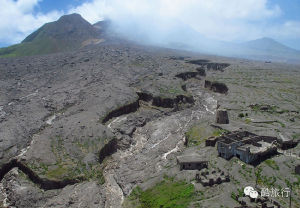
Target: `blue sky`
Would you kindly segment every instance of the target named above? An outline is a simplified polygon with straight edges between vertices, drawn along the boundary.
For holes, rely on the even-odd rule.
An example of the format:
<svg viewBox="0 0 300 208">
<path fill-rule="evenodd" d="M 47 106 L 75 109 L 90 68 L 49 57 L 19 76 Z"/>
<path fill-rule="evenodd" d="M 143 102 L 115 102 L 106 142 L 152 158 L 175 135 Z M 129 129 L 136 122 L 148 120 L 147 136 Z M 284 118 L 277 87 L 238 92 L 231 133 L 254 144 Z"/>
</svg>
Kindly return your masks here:
<svg viewBox="0 0 300 208">
<path fill-rule="evenodd" d="M 89 1 L 83 0 L 44 0 L 40 2 L 36 9 L 36 11 L 40 12 L 47 13 L 53 10 L 62 10 L 66 12 L 71 8 L 74 7 L 76 7 L 86 2 L 90 2 Z"/>
<path fill-rule="evenodd" d="M 121 24 L 125 25 L 129 23 L 139 25 L 141 29 L 149 30 L 149 27 L 157 28 L 157 31 L 165 31 L 177 26 L 175 22 L 182 24 L 186 24 L 198 32 L 205 37 L 223 41 L 242 42 L 263 37 L 270 37 L 283 43 L 289 46 L 300 50 L 300 0 L 72 0 L 0 0 L 0 46 L 6 46 L 20 42 L 29 34 L 47 22 L 55 21 L 62 15 L 75 12 L 80 14 L 89 22 L 94 23 L 107 17 Z"/>
<path fill-rule="evenodd" d="M 283 12 L 283 14 L 281 18 L 283 20 L 287 20 L 291 19 L 298 20 L 299 22 L 300 18 L 300 0 L 273 0 L 269 2 L 272 4 L 278 4 L 282 10 Z"/>
<path fill-rule="evenodd" d="M 283 13 L 283 15 L 277 20 L 281 22 L 292 20 L 294 20 L 300 22 L 300 0 L 274 0 L 273 3 L 279 4 L 282 9 Z M 286 45 L 297 49 L 300 50 L 300 38 L 291 38 L 289 39 L 282 40 L 281 39 L 282 43 L 286 44 Z"/>
</svg>

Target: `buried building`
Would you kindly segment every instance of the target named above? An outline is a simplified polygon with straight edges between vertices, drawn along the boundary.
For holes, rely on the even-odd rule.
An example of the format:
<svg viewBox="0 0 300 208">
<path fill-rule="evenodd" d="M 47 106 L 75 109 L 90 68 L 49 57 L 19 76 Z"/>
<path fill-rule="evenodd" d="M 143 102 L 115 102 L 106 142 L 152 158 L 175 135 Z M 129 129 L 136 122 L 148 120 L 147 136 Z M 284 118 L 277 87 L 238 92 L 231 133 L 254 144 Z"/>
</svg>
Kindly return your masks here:
<svg viewBox="0 0 300 208">
<path fill-rule="evenodd" d="M 249 132 L 245 131 L 239 131 L 237 132 L 232 132 L 221 136 L 217 138 L 217 149 L 220 156 L 226 159 L 229 159 L 234 156 L 246 163 L 252 164 L 253 163 L 258 162 L 269 156 L 273 155 L 277 153 L 277 138 L 268 136 L 259 136 Z"/>
<path fill-rule="evenodd" d="M 199 155 L 195 154 L 191 154 L 189 155 L 178 156 L 177 158 L 177 161 L 180 166 L 180 170 L 200 170 L 208 167 L 208 161 L 202 159 L 204 158 Z"/>
</svg>

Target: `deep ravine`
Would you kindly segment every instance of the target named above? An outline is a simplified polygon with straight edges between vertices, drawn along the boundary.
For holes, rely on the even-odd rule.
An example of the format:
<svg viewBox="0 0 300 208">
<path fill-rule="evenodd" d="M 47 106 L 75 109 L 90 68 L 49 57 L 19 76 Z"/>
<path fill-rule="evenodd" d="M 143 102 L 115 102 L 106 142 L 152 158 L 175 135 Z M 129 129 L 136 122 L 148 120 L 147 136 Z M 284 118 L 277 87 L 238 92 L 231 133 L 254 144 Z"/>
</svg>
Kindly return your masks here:
<svg viewBox="0 0 300 208">
<path fill-rule="evenodd" d="M 175 154 L 181 151 L 184 145 L 185 137 L 185 133 L 192 123 L 196 122 L 207 116 L 212 116 L 217 106 L 217 102 L 212 95 L 204 91 L 201 85 L 193 88 L 189 88 L 188 91 L 192 93 L 195 100 L 195 104 L 193 107 L 180 111 L 175 112 L 170 115 L 164 116 L 149 122 L 144 127 L 138 127 L 133 134 L 133 139 L 136 143 L 126 150 L 119 150 L 114 154 L 112 156 L 111 160 L 106 167 L 104 171 L 106 194 L 106 203 L 105 208 L 109 208 L 122 207 L 122 204 L 125 198 L 138 183 L 142 183 L 149 178 L 156 176 L 164 171 L 164 166 L 170 162 L 168 160 L 171 154 Z M 111 129 L 117 128 L 121 121 L 126 123 L 127 115 L 122 115 L 111 120 L 107 125 Z"/>
</svg>

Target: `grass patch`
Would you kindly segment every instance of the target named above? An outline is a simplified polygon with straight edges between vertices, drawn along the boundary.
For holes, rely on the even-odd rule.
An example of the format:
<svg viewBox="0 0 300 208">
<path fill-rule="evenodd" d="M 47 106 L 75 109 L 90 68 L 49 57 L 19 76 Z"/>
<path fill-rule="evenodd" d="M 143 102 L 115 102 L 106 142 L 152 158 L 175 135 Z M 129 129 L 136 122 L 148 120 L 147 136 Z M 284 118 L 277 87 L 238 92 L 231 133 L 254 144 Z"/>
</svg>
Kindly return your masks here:
<svg viewBox="0 0 300 208">
<path fill-rule="evenodd" d="M 62 165 L 59 165 L 58 167 L 52 170 L 50 170 L 46 173 L 46 177 L 48 178 L 55 179 L 61 178 L 59 177 L 66 175 L 69 171 L 67 167 Z"/>
<path fill-rule="evenodd" d="M 250 118 L 246 118 L 245 121 L 246 124 L 248 124 L 252 122 Z"/>
<path fill-rule="evenodd" d="M 60 137 L 54 137 L 51 141 L 51 150 L 55 156 L 56 160 L 55 164 L 47 164 L 36 162 L 32 162 L 27 165 L 38 174 L 52 180 L 59 180 L 81 178 L 85 180 L 90 180 L 95 181 L 100 184 L 104 184 L 104 178 L 102 168 L 99 163 L 91 164 L 87 164 L 83 162 L 81 157 L 75 158 L 71 157 L 68 153 L 64 145 L 64 140 Z M 95 139 L 86 140 L 86 141 L 82 143 L 74 143 L 74 145 L 77 145 L 83 153 L 94 152 L 98 152 L 95 150 L 99 150 L 103 143 L 107 142 L 109 140 L 99 137 Z"/>
<path fill-rule="evenodd" d="M 129 207 L 144 208 L 187 208 L 194 197 L 194 186 L 183 181 L 176 181 L 171 178 L 165 178 L 163 181 L 157 184 L 153 187 L 144 191 L 138 187 L 134 189 L 128 199 L 133 202 Z"/>
<path fill-rule="evenodd" d="M 90 180 L 95 181 L 99 184 L 104 184 L 105 181 L 104 178 L 102 170 L 99 166 L 100 165 L 95 165 L 88 167 L 84 163 L 80 162 L 72 164 L 64 164 L 62 163 L 58 164 L 56 168 L 46 171 L 44 175 L 48 178 L 51 179 L 57 180 L 70 179 L 76 178 L 80 176 L 86 180 Z"/>
<path fill-rule="evenodd" d="M 257 179 L 257 184 L 262 185 L 268 187 L 274 187 L 275 184 L 277 180 L 277 178 L 273 176 L 272 177 L 268 177 L 268 176 L 262 174 L 262 168 L 260 167 L 256 170 L 255 174 Z"/>
<path fill-rule="evenodd" d="M 300 137 L 300 133 L 297 133 L 292 135 L 293 140 L 299 139 Z"/>
<path fill-rule="evenodd" d="M 278 109 L 278 107 L 273 105 L 272 106 L 267 104 L 254 104 L 256 105 L 251 105 L 250 108 L 254 111 L 258 112 L 259 111 L 264 112 L 268 112 L 272 114 L 272 113 L 276 113 Z"/>
<path fill-rule="evenodd" d="M 270 167 L 275 170 L 279 170 L 279 167 L 275 161 L 271 159 L 269 159 L 264 162 Z"/>
<path fill-rule="evenodd" d="M 144 67 L 145 64 L 141 62 L 136 60 L 137 61 L 132 61 L 130 65 L 136 67 Z"/>
<path fill-rule="evenodd" d="M 217 129 L 214 130 L 213 128 L 206 125 L 200 124 L 201 125 L 196 125 L 190 128 L 185 134 L 186 137 L 188 141 L 188 146 L 195 146 L 199 145 L 203 142 L 208 138 L 212 136 L 219 136 L 223 133 L 227 130 Z"/>
<path fill-rule="evenodd" d="M 224 129 L 217 129 L 213 131 L 213 136 L 220 136 L 224 133 L 228 133 L 228 131 Z"/>
<path fill-rule="evenodd" d="M 287 126 L 283 123 L 279 121 L 277 121 L 278 125 L 279 123 L 281 127 L 284 128 Z"/>
<path fill-rule="evenodd" d="M 204 141 L 205 141 L 206 130 L 208 130 L 204 127 L 198 126 L 193 126 L 195 127 L 191 127 L 185 134 L 186 137 L 188 141 L 188 146 L 195 146 L 199 145 Z"/>
<path fill-rule="evenodd" d="M 159 87 L 159 89 L 158 89 L 160 94 L 163 95 L 167 96 L 170 95 L 187 95 L 188 93 L 183 90 L 181 86 L 173 86 L 175 87 L 169 86 L 162 86 L 164 87 Z"/>
<path fill-rule="evenodd" d="M 241 189 L 237 189 L 237 193 L 233 192 L 231 192 L 231 198 L 235 200 L 236 201 L 238 201 L 238 198 L 243 196 L 243 190 Z"/>
<path fill-rule="evenodd" d="M 12 57 L 23 56 L 46 54 L 58 52 L 62 51 L 66 51 L 78 48 L 82 44 L 78 43 L 71 40 L 65 39 L 62 40 L 45 37 L 31 42 L 25 42 L 7 47 L 3 48 L 0 48 L 0 57 Z"/>
</svg>

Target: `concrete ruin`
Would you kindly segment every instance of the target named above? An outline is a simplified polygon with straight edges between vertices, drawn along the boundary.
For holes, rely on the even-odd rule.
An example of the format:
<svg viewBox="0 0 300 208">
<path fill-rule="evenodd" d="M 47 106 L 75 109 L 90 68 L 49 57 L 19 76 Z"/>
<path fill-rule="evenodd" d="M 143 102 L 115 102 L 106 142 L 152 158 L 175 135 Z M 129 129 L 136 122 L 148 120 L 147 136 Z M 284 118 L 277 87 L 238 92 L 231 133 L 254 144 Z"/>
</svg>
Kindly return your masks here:
<svg viewBox="0 0 300 208">
<path fill-rule="evenodd" d="M 245 131 L 236 131 L 234 132 L 226 133 L 221 136 L 217 137 L 213 137 L 209 138 L 206 142 L 206 146 L 215 146 L 217 143 L 217 149 L 220 157 L 227 159 L 227 160 L 235 156 L 246 163 L 250 164 L 277 153 L 277 145 L 278 140 L 276 137 L 264 136 L 259 136 L 255 134 Z"/>
<path fill-rule="evenodd" d="M 208 138 L 207 138 L 205 142 L 206 147 L 207 146 L 211 146 L 214 147 L 216 143 L 217 142 L 219 137 L 215 137 L 213 136 Z"/>
<path fill-rule="evenodd" d="M 298 143 L 298 140 L 292 138 L 292 136 L 288 136 L 283 134 L 284 133 L 279 133 L 278 143 L 281 145 L 281 149 L 285 150 L 296 147 Z"/>
<path fill-rule="evenodd" d="M 243 132 L 234 132 L 227 134 L 223 135 L 217 142 L 217 148 L 220 156 L 226 159 L 229 159 L 234 156 L 238 158 L 244 162 L 249 164 L 266 157 L 277 153 L 277 148 L 276 144 L 278 139 L 275 137 L 263 136 L 259 136 L 246 131 Z"/>
<path fill-rule="evenodd" d="M 199 155 L 195 154 L 190 154 L 192 155 L 187 155 L 179 156 L 177 157 L 177 161 L 180 166 L 180 170 L 200 170 L 208 167 L 208 161 L 202 159 L 204 158 Z"/>
<path fill-rule="evenodd" d="M 217 149 L 220 157 L 222 157 L 228 160 L 234 156 L 238 158 L 246 163 L 251 164 L 261 161 L 273 155 L 277 154 L 277 148 L 284 149 L 292 148 L 299 143 L 293 140 L 290 146 L 291 139 L 284 140 L 280 138 L 269 136 L 260 136 L 250 132 L 246 131 L 234 131 L 232 132 L 224 133 L 220 136 L 216 137 L 210 137 L 205 141 L 205 145 L 215 147 L 213 146 L 217 145 Z"/>
</svg>

